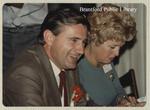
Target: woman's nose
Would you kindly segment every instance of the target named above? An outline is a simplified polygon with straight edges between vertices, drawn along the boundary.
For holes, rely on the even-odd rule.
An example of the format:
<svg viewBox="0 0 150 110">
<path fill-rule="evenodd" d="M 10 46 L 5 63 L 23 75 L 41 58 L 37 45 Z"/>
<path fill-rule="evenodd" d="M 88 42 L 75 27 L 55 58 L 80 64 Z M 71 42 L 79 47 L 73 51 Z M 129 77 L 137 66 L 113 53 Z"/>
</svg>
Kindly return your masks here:
<svg viewBox="0 0 150 110">
<path fill-rule="evenodd" d="M 118 49 L 114 51 L 115 56 L 118 56 L 119 54 L 119 49 Z"/>
</svg>

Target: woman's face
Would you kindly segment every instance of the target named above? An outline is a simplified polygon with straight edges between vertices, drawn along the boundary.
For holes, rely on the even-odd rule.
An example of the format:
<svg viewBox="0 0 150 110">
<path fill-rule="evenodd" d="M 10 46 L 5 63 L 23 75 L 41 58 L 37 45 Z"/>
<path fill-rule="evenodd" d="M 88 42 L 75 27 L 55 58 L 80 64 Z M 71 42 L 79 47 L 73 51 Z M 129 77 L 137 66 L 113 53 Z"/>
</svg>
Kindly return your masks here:
<svg viewBox="0 0 150 110">
<path fill-rule="evenodd" d="M 93 55 L 91 56 L 94 56 L 94 60 L 95 60 L 98 65 L 98 63 L 102 64 L 106 64 L 111 63 L 114 58 L 119 55 L 119 51 L 121 46 L 123 46 L 124 42 L 112 40 L 108 40 L 106 41 L 102 44 L 97 45 L 93 45 L 92 49 L 92 53 Z"/>
</svg>

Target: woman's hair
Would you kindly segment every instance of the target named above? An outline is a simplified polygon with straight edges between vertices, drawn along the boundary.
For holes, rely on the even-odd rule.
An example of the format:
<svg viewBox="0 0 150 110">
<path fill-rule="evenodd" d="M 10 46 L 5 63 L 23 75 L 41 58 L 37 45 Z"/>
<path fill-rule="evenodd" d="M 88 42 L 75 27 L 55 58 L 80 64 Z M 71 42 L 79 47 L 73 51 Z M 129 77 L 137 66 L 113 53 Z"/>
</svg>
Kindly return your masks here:
<svg viewBox="0 0 150 110">
<path fill-rule="evenodd" d="M 136 35 L 136 24 L 135 20 L 129 13 L 129 12 L 123 10 L 123 8 L 112 4 L 104 4 L 99 8 L 103 9 L 101 11 L 93 12 L 89 14 L 88 18 L 90 25 L 91 31 L 89 35 L 90 36 L 89 43 L 94 42 L 96 45 L 104 43 L 106 40 L 110 40 L 123 41 L 129 41 L 133 39 Z"/>
</svg>

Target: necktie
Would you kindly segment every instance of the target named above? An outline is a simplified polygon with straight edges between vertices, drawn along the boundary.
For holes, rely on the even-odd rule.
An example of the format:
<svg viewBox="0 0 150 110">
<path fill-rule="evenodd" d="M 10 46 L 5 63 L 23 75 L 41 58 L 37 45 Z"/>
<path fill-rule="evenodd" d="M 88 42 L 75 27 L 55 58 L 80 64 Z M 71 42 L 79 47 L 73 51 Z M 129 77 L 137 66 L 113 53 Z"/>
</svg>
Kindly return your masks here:
<svg viewBox="0 0 150 110">
<path fill-rule="evenodd" d="M 63 71 L 61 71 L 59 75 L 60 80 L 59 89 L 61 95 L 62 97 L 62 91 L 64 87 L 64 106 L 68 106 L 67 94 L 66 81 L 65 72 Z"/>
</svg>

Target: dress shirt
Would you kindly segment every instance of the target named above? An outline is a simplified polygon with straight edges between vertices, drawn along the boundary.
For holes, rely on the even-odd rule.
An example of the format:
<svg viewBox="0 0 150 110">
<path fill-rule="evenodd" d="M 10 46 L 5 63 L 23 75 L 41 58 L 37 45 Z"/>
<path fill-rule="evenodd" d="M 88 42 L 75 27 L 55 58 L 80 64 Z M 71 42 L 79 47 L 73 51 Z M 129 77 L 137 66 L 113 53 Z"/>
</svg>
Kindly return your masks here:
<svg viewBox="0 0 150 110">
<path fill-rule="evenodd" d="M 59 87 L 60 82 L 59 73 L 61 72 L 59 68 L 50 60 L 50 62 L 52 66 L 52 68 L 54 72 L 54 76 L 55 76 L 58 87 Z M 64 106 L 64 89 L 63 87 L 61 100 L 62 106 Z"/>
</svg>

